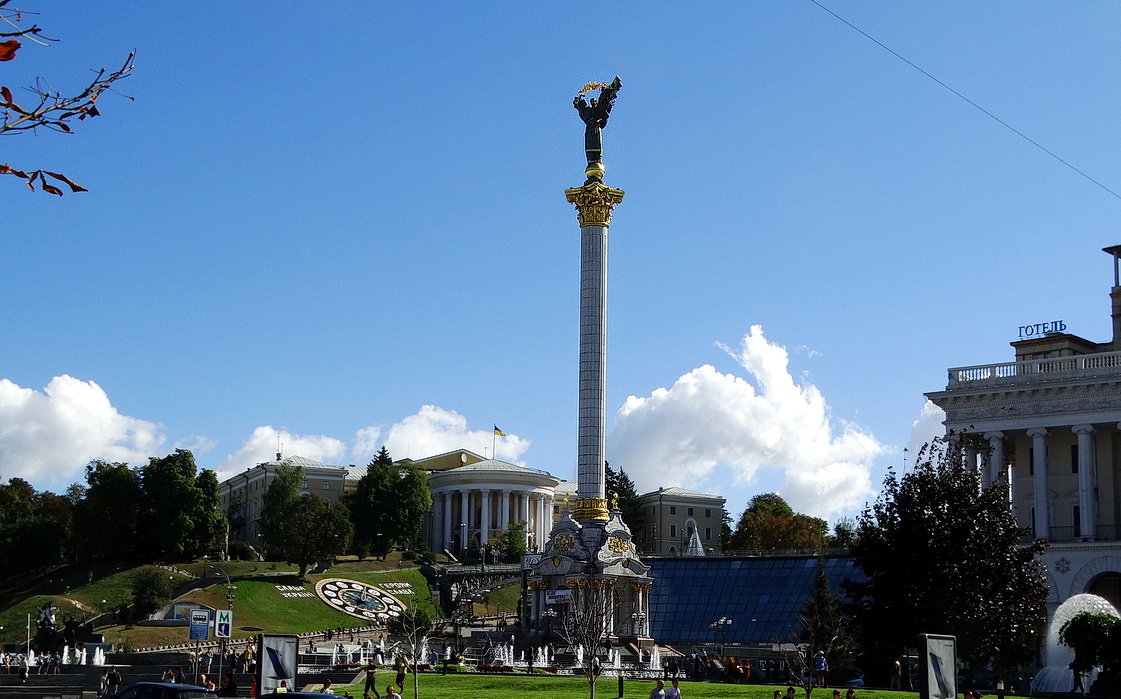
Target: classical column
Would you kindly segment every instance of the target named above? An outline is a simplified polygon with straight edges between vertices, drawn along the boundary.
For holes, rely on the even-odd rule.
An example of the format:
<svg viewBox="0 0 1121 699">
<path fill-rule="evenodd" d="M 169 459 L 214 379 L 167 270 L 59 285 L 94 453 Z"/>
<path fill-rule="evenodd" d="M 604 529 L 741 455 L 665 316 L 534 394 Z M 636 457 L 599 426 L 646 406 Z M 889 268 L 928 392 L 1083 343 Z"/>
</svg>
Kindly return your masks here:
<svg viewBox="0 0 1121 699">
<path fill-rule="evenodd" d="M 460 491 L 460 526 L 461 530 L 460 543 L 460 550 L 465 551 L 467 547 L 470 524 L 469 492 L 466 488 Z"/>
<path fill-rule="evenodd" d="M 449 492 L 445 491 L 442 493 L 443 503 L 443 510 L 442 531 L 443 539 L 441 549 L 450 549 L 450 545 L 452 534 L 452 498 Z"/>
<path fill-rule="evenodd" d="M 999 432 L 987 432 L 982 436 L 989 442 L 988 463 L 983 476 L 984 486 L 987 487 L 1000 480 L 1000 476 L 1004 461 L 1004 442 L 1003 444 L 1004 433 Z"/>
<path fill-rule="evenodd" d="M 525 523 L 525 532 L 524 530 L 525 543 L 528 547 L 529 541 L 529 537 L 531 530 L 531 524 L 529 518 L 529 493 L 526 491 L 522 491 L 517 495 L 520 499 L 520 521 Z"/>
<path fill-rule="evenodd" d="M 480 491 L 481 507 L 480 528 L 480 540 L 481 544 L 489 544 L 490 522 L 490 488 L 482 488 Z"/>
<path fill-rule="evenodd" d="M 1096 461 L 1094 447 L 1093 428 L 1090 424 L 1074 425 L 1071 430 L 1077 435 L 1078 453 L 1078 468 L 1080 524 L 1080 538 L 1092 539 L 1096 537 L 1097 503 L 1094 492 L 1096 481 Z"/>
<path fill-rule="evenodd" d="M 1049 538 L 1051 524 L 1049 507 L 1048 486 L 1048 463 L 1046 437 L 1048 431 L 1044 428 L 1034 428 L 1027 431 L 1027 435 L 1032 438 L 1033 458 L 1032 465 L 1034 473 L 1033 480 L 1036 538 Z"/>
<path fill-rule="evenodd" d="M 965 469 L 968 473 L 977 474 L 978 468 L 978 452 L 974 442 L 971 440 L 966 443 L 964 450 Z"/>
<path fill-rule="evenodd" d="M 498 525 L 504 532 L 509 524 L 510 492 L 508 488 L 503 488 L 501 491 L 501 507 Z"/>
</svg>

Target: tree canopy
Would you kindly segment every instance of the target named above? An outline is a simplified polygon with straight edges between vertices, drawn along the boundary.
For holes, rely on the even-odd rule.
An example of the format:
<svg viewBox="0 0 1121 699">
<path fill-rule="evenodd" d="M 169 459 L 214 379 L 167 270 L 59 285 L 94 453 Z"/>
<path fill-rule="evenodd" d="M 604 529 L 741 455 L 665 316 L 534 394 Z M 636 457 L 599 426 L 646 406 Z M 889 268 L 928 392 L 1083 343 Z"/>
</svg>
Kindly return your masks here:
<svg viewBox="0 0 1121 699">
<path fill-rule="evenodd" d="M 617 471 L 611 467 L 609 463 L 605 461 L 605 486 L 609 499 L 613 496 L 617 497 L 620 511 L 624 522 L 633 533 L 639 532 L 642 524 L 642 514 L 637 491 L 633 481 L 622 467 Z"/>
<path fill-rule="evenodd" d="M 382 558 L 396 546 L 413 546 L 432 504 L 426 473 L 408 459 L 395 464 L 384 445 L 367 467 L 366 473 L 360 478 L 348 504 L 355 527 L 355 547 L 361 554 L 370 553 Z"/>
<path fill-rule="evenodd" d="M 874 667 L 884 667 L 906 647 L 913 647 L 920 633 L 950 634 L 957 637 L 959 657 L 977 665 L 993 660 L 1002 669 L 1031 659 L 1045 618 L 1046 586 L 1043 567 L 1035 560 L 1043 544 L 1019 545 L 1024 534 L 1003 497 L 1007 487 L 998 483 L 982 491 L 978 476 L 965 471 L 940 440 L 924 448 L 914 469 L 901 478 L 889 471 L 877 501 L 861 513 L 850 555 L 868 576 L 863 583 L 850 585 L 860 618 L 865 651 L 877 658 Z"/>
<path fill-rule="evenodd" d="M 795 512 L 782 497 L 774 493 L 763 493 L 753 497 L 741 516 L 736 528 L 729 538 L 728 547 L 737 550 L 767 550 L 804 549 L 817 550 L 824 546 L 828 529 L 827 522 L 818 518 Z"/>
</svg>

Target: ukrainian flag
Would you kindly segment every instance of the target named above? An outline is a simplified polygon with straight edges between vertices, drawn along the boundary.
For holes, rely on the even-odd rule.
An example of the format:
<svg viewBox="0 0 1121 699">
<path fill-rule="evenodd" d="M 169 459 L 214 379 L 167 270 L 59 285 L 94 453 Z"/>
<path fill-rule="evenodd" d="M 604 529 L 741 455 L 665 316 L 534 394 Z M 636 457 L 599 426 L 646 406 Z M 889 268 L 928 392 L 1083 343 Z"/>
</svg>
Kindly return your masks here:
<svg viewBox="0 0 1121 699">
<path fill-rule="evenodd" d="M 494 435 L 504 437 L 508 436 L 507 435 L 495 425 L 493 431 Z"/>
</svg>

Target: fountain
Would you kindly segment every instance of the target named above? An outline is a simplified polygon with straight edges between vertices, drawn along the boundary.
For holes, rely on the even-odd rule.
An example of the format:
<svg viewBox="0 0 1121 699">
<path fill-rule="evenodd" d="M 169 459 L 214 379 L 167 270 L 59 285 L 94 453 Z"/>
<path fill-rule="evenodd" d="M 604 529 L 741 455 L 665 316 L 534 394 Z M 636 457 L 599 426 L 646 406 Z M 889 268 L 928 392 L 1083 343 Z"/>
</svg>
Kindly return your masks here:
<svg viewBox="0 0 1121 699">
<path fill-rule="evenodd" d="M 584 665 L 584 652 L 582 646 L 577 645 L 575 648 L 575 662 L 574 667 L 578 668 L 582 668 Z"/>
<path fill-rule="evenodd" d="M 648 669 L 653 670 L 661 670 L 661 652 L 659 647 L 655 643 L 652 647 L 649 660 Z"/>
<path fill-rule="evenodd" d="M 94 652 L 92 662 L 91 664 L 97 666 L 103 666 L 105 663 L 105 652 L 103 648 L 97 647 Z"/>
<path fill-rule="evenodd" d="M 609 655 L 611 664 L 616 671 L 621 671 L 621 654 L 620 650 L 616 648 L 611 650 Z"/>
<path fill-rule="evenodd" d="M 1059 643 L 1059 632 L 1065 623 L 1081 612 L 1102 613 L 1117 617 L 1121 617 L 1117 610 L 1105 599 L 1097 595 L 1089 594 L 1078 594 L 1069 598 L 1057 608 L 1048 628 L 1046 640 L 1045 653 L 1046 666 L 1037 673 L 1031 685 L 1031 693 L 1046 692 L 1063 693 L 1072 691 L 1074 684 L 1073 674 L 1069 666 L 1074 658 L 1073 649 Z M 1091 671 L 1083 681 L 1086 688 L 1091 686 L 1097 673 L 1096 669 Z"/>
</svg>

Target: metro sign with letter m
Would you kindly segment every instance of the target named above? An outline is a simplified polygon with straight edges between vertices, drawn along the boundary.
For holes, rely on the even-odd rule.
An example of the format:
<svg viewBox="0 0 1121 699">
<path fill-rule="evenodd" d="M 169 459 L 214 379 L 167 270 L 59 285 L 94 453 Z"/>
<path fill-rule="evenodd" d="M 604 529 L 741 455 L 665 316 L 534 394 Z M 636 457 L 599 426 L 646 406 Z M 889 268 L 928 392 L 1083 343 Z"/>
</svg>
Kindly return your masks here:
<svg viewBox="0 0 1121 699">
<path fill-rule="evenodd" d="M 217 610 L 215 624 L 215 638 L 230 638 L 232 634 L 232 610 Z"/>
</svg>

